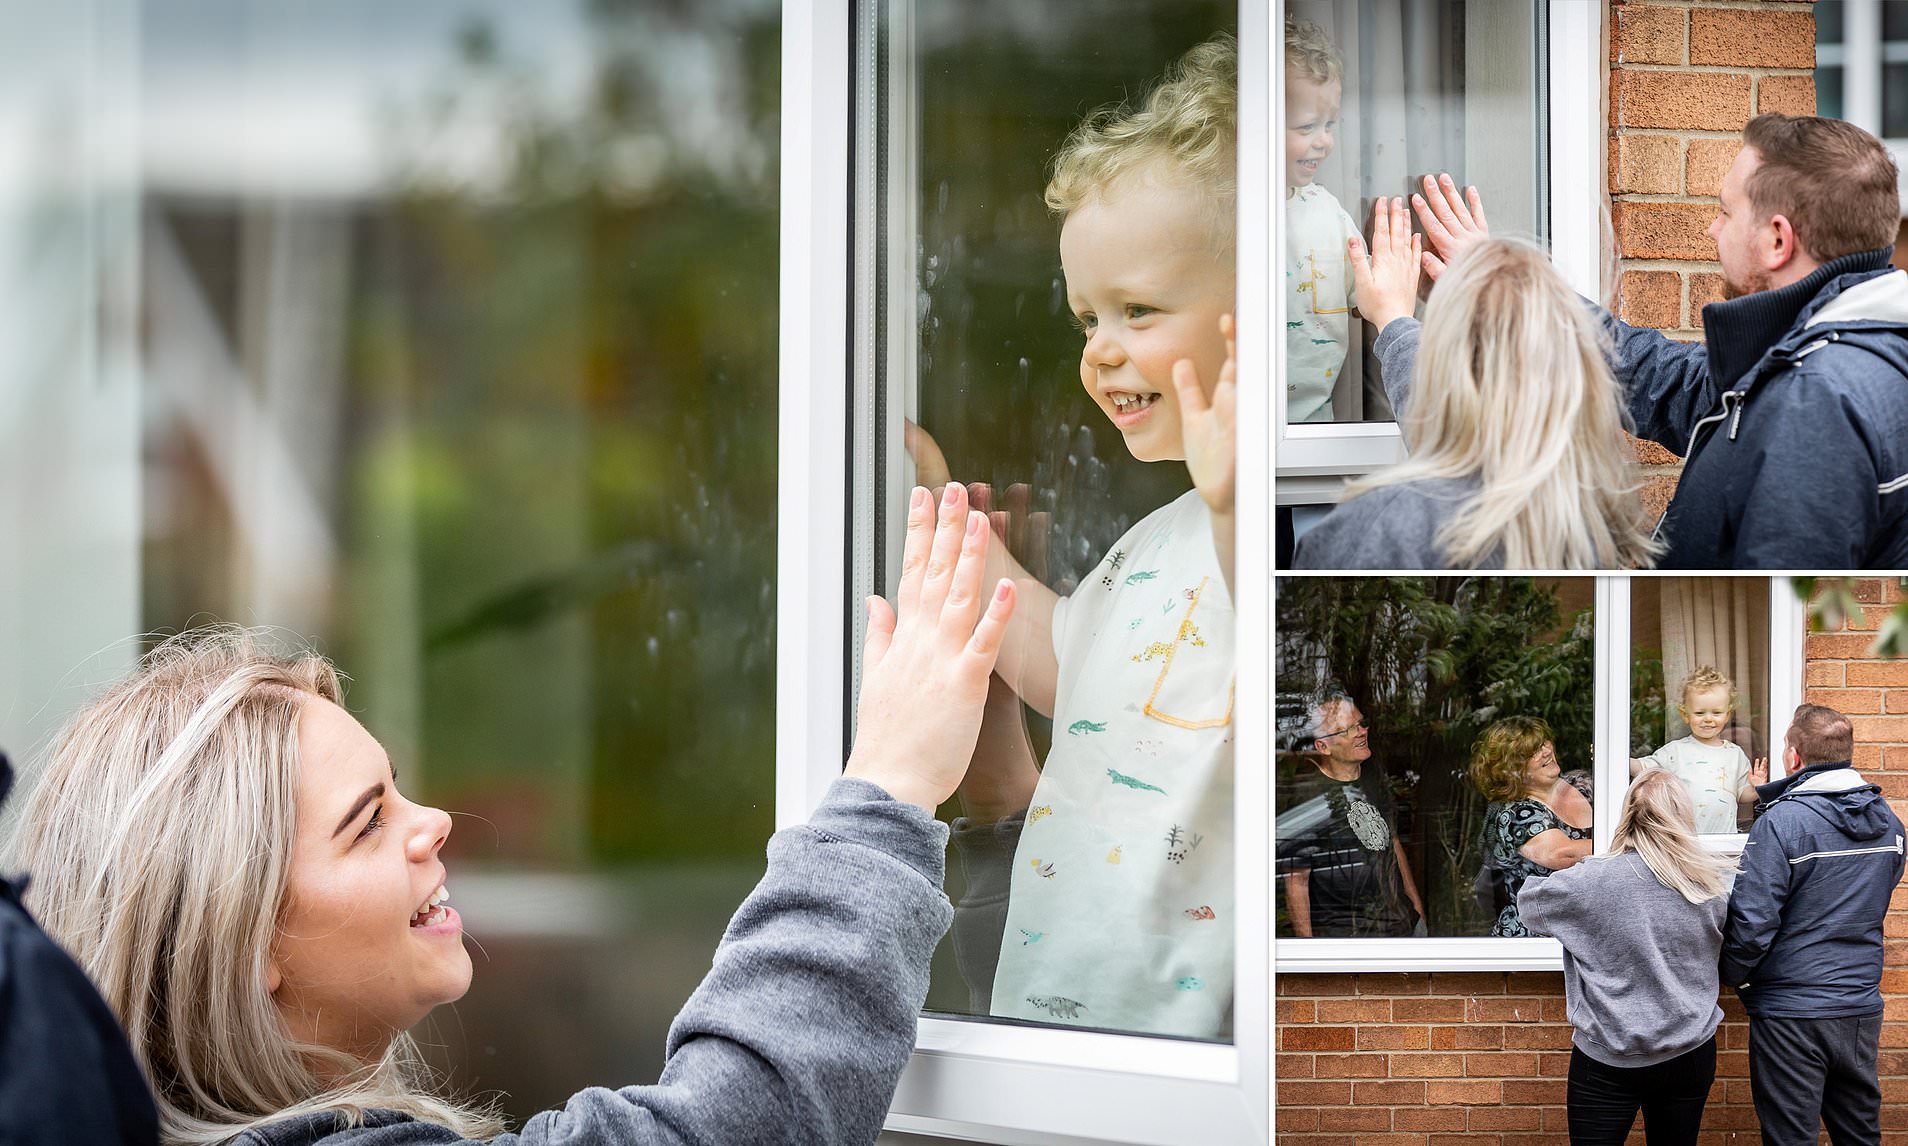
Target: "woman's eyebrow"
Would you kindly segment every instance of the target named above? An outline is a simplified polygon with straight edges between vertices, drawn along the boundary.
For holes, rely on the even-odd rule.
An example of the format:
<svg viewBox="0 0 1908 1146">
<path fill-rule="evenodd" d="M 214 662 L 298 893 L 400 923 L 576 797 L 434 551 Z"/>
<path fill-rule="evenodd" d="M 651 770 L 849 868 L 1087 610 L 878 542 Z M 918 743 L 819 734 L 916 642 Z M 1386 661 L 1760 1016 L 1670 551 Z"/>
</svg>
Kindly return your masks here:
<svg viewBox="0 0 1908 1146">
<path fill-rule="evenodd" d="M 381 780 L 361 794 L 348 812 L 339 823 L 333 834 L 334 839 L 355 820 L 368 804 L 385 793 L 385 785 Z"/>
</svg>

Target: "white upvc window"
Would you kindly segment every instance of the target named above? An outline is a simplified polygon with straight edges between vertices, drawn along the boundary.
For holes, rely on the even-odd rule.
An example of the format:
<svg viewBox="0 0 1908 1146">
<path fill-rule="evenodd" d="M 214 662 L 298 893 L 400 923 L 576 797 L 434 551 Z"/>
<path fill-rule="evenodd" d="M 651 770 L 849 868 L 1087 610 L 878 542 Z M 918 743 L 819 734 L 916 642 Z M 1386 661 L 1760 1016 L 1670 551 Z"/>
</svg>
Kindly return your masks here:
<svg viewBox="0 0 1908 1146">
<path fill-rule="evenodd" d="M 1825 0 L 1815 6 L 1817 33 L 1815 77 L 1819 115 L 1845 119 L 1882 139 L 1901 168 L 1908 169 L 1908 8 L 1880 0 Z M 1902 183 L 1903 216 L 1908 218 L 1908 181 Z"/>
<path fill-rule="evenodd" d="M 1022 246 L 1043 274 L 1027 284 L 1026 326 L 1052 350 L 1003 350 L 1007 375 L 1016 371 L 1077 401 L 1078 337 L 1052 308 L 1055 224 L 1038 201 L 1047 159 L 1071 123 L 1092 108 L 1078 92 L 1054 100 L 1048 136 L 1028 157 L 1012 202 L 981 202 L 955 172 L 952 191 L 939 186 L 951 154 L 930 101 L 947 97 L 964 46 L 1008 53 L 1032 48 L 1027 25 L 1094 16 L 1092 12 L 908 0 L 815 0 L 784 5 L 782 332 L 777 822 L 800 822 L 837 776 L 850 740 L 864 595 L 889 590 L 896 570 L 905 493 L 919 476 L 905 449 L 904 424 L 913 420 L 938 437 L 954 466 L 1012 430 L 964 422 L 933 357 L 936 319 L 959 323 L 944 288 L 948 275 L 977 274 L 976 259 L 948 249 L 939 218 L 963 213 L 1040 235 Z M 1230 1015 L 1218 1038 L 1161 1037 L 952 1015 L 936 1002 L 948 970 L 937 959 L 936 986 L 888 1120 L 890 1132 L 1007 1143 L 1120 1142 L 1175 1143 L 1268 1142 L 1272 1131 L 1272 978 L 1269 915 L 1244 905 L 1227 920 L 1234 973 Z M 1240 387 L 1235 575 L 1236 675 L 1232 749 L 1240 760 L 1266 759 L 1270 750 L 1271 431 L 1264 387 Z M 1240 135 L 1271 139 L 1274 12 L 1261 5 L 1195 4 L 1216 28 L 1194 32 L 1162 17 L 1151 32 L 1172 47 L 1157 60 L 1125 60 L 1135 87 L 1211 30 L 1236 31 L 1241 47 Z M 1260 769 L 1236 769 L 1230 868 L 1237 904 L 1270 902 L 1269 788 Z M 1237 349 L 1244 378 L 1269 375 L 1267 262 L 1242 259 L 1235 304 L 1243 317 Z M 1267 152 L 1249 145 L 1240 150 L 1238 249 L 1261 252 L 1271 245 Z M 1127 482 L 1153 482 L 1139 497 L 1154 497 L 1167 471 L 1139 471 L 1102 420 L 1089 427 L 1076 407 L 1074 429 L 1110 441 L 1119 454 L 1085 445 L 1072 454 L 1108 471 L 1115 501 Z M 1062 582 L 1067 563 L 1101 558 L 1069 550 L 1052 556 Z M 1137 515 L 1094 509 L 1100 531 Z M 992 471 L 954 477 L 1002 483 L 1026 478 Z M 969 11 L 994 27 L 962 28 Z M 1100 61 L 1075 58 L 1083 72 Z"/>
<path fill-rule="evenodd" d="M 1414 78 L 1423 63 L 1395 43 L 1395 29 L 1364 29 L 1361 52 L 1349 52 L 1343 151 L 1363 144 L 1358 155 L 1347 155 L 1335 181 L 1322 172 L 1318 181 L 1331 187 L 1362 230 L 1368 230 L 1371 197 L 1411 194 L 1415 177 L 1444 168 L 1481 190 L 1496 233 L 1520 234 L 1546 243 L 1567 283 L 1587 298 L 1603 297 L 1602 266 L 1602 5 L 1553 0 L 1544 4 L 1467 5 L 1462 28 L 1448 29 L 1447 56 L 1461 52 L 1474 63 L 1459 85 L 1437 83 Z M 1398 426 L 1368 384 L 1362 405 L 1339 388 L 1332 420 L 1288 420 L 1286 403 L 1277 403 L 1277 503 L 1284 508 L 1332 504 L 1346 479 L 1401 461 L 1405 453 Z M 1355 4 L 1319 1 L 1287 5 L 1306 19 L 1352 26 L 1372 14 Z M 1403 81 L 1373 76 L 1363 107 L 1354 107 L 1351 72 L 1361 61 L 1374 71 L 1387 67 L 1388 55 L 1401 55 L 1386 71 L 1407 75 Z M 1303 386 L 1303 368 L 1288 364 L 1286 341 L 1274 343 L 1284 393 Z M 1393 17 L 1418 21 L 1442 19 L 1442 7 L 1406 5 Z M 1355 320 L 1345 372 L 1369 371 L 1370 353 L 1358 354 Z M 1450 121 L 1442 138 L 1418 127 L 1413 115 L 1430 115 Z M 1302 319 L 1279 291 L 1279 329 Z M 1385 143 L 1408 153 L 1400 160 L 1384 159 Z M 1274 250 L 1287 249 L 1281 212 Z M 1283 103 L 1283 76 L 1273 94 Z M 1301 533 L 1308 513 L 1298 512 Z M 1282 52 L 1272 63 L 1283 70 Z"/>
<path fill-rule="evenodd" d="M 1561 696 L 1549 703 L 1552 710 L 1593 706 L 1593 723 L 1557 737 L 1559 758 L 1567 769 L 1588 761 L 1593 778 L 1593 850 L 1607 851 L 1628 786 L 1633 751 L 1659 746 L 1665 736 L 1689 732 L 1664 720 L 1664 666 L 1673 666 L 1670 691 L 1690 668 L 1713 663 L 1733 680 L 1744 740 L 1768 754 L 1772 778 L 1783 774 L 1778 747 L 1792 710 L 1803 700 L 1805 607 L 1785 579 L 1722 577 L 1694 578 L 1641 574 L 1618 577 L 1489 580 L 1548 583 L 1565 603 L 1558 621 L 1562 631 L 1583 614 L 1594 627 L 1593 696 Z M 1460 912 L 1441 912 L 1434 903 L 1428 933 L 1418 937 L 1295 938 L 1283 917 L 1274 941 L 1278 973 L 1456 970 L 1561 970 L 1561 949 L 1553 939 L 1488 937 L 1489 920 Z M 1416 869 L 1416 884 L 1428 901 L 1440 892 L 1467 895 L 1479 858 L 1461 850 L 1471 837 L 1444 840 L 1458 856 L 1438 871 L 1437 822 L 1445 812 L 1435 776 L 1392 778 L 1393 787 L 1407 791 L 1397 815 L 1415 821 L 1407 851 L 1425 863 Z M 1489 716 L 1481 715 L 1442 753 L 1429 754 L 1444 767 L 1429 770 L 1461 774 L 1466 762 L 1463 747 Z M 1385 760 L 1379 697 L 1356 697 L 1371 735 L 1372 759 Z M 1304 720 L 1304 701 L 1281 697 L 1281 729 Z M 1288 576 L 1281 583 L 1294 597 L 1332 579 Z M 1479 799 L 1462 776 L 1449 776 L 1452 804 Z M 1744 834 L 1712 834 L 1703 839 L 1718 850 L 1740 851 Z M 1302 664 L 1296 675 L 1308 682 L 1329 680 L 1332 673 Z M 1476 584 L 1481 578 L 1409 578 L 1412 583 Z M 1282 856 L 1298 843 L 1287 829 L 1274 844 Z M 1280 629 L 1280 649 L 1292 647 L 1295 635 L 1289 626 Z M 1511 704 L 1505 714 L 1525 714 L 1541 706 Z M 1279 665 L 1281 680 L 1292 681 L 1295 666 Z M 1447 705 L 1445 715 L 1461 718 L 1471 714 Z M 1310 652 L 1322 641 L 1298 642 Z"/>
<path fill-rule="evenodd" d="M 893 584 L 905 490 L 920 476 L 907 449 L 906 423 L 922 425 L 946 448 L 956 480 L 1064 485 L 1060 503 L 1031 501 L 1056 516 L 1048 580 L 1063 592 L 1092 572 L 1122 528 L 1175 491 L 1169 466 L 1135 467 L 1097 411 L 1080 409 L 1077 336 L 1055 335 L 1068 304 L 1053 243 L 1059 228 L 1038 201 L 1053 153 L 1075 121 L 1107 100 L 1140 95 L 1170 60 L 1214 30 L 1234 30 L 1239 46 L 1237 522 L 1232 874 L 1239 908 L 1230 922 L 1234 963 L 1230 1023 L 1214 1038 L 1168 1037 L 990 1019 L 984 1007 L 956 1016 L 941 991 L 951 967 L 939 962 L 916 1048 L 890 1113 L 891 1132 L 1008 1143 L 1270 1141 L 1272 1122 L 1272 1002 L 1277 971 L 1463 965 L 1557 966 L 1554 944 L 1435 939 L 1344 950 L 1274 947 L 1272 461 L 1329 482 L 1396 456 L 1396 428 L 1378 421 L 1340 424 L 1340 439 L 1379 443 L 1350 466 L 1327 440 L 1288 435 L 1276 379 L 1283 379 L 1284 121 L 1283 4 L 1126 0 L 1102 9 L 924 0 L 792 0 L 784 6 L 777 823 L 800 823 L 837 776 L 850 741 L 863 597 Z M 1595 284 L 1599 16 L 1580 5 L 1554 0 L 1530 32 L 1524 117 L 1547 142 L 1547 166 L 1527 171 L 1535 223 L 1554 235 L 1576 219 L 1587 239 L 1557 254 L 1572 282 Z M 1019 181 L 974 191 L 1014 151 L 950 128 L 949 99 L 1027 145 Z M 977 393 L 1008 391 L 1066 427 L 1066 434 L 1014 444 L 1036 417 L 988 417 L 986 403 L 952 401 L 972 382 Z M 1091 41 L 1039 38 L 1044 21 L 1080 20 Z M 1020 84 L 1049 84 L 1050 107 L 1029 111 Z M 1027 331 L 975 350 L 972 329 Z M 1016 468 L 1015 448 L 1033 458 L 1031 478 Z M 1294 9 L 1317 23 L 1330 4 Z"/>
</svg>

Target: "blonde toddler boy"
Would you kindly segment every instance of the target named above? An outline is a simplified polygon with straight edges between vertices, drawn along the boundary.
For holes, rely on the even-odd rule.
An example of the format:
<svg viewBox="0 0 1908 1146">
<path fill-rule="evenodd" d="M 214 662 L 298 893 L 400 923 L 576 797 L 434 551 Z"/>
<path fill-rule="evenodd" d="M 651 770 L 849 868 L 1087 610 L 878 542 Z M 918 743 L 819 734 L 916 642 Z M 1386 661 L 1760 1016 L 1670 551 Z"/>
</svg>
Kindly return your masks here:
<svg viewBox="0 0 1908 1146">
<path fill-rule="evenodd" d="M 1736 743 L 1722 736 L 1734 707 L 1735 693 L 1730 679 L 1709 665 L 1692 671 L 1682 682 L 1680 712 L 1692 734 L 1667 743 L 1645 758 L 1631 760 L 1632 777 L 1651 766 L 1661 767 L 1677 776 L 1689 788 L 1695 808 L 1698 834 L 1730 834 L 1738 831 L 1739 805 L 1754 805 L 1757 785 L 1768 781 L 1767 759 L 1751 760 Z"/>
<path fill-rule="evenodd" d="M 1332 397 L 1350 345 L 1350 313 L 1355 304 L 1347 255 L 1347 239 L 1360 234 L 1357 225 L 1329 190 L 1316 182 L 1319 166 L 1333 152 L 1342 92 L 1343 65 L 1337 51 L 1319 27 L 1287 15 L 1285 26 L 1285 178 L 1287 323 L 1287 422 L 1328 421 L 1333 418 Z"/>
<path fill-rule="evenodd" d="M 1036 782 L 1016 847 L 990 1008 L 1000 1017 L 1212 1039 L 1230 1025 L 1233 972 L 1232 776 L 1233 610 L 1230 595 L 1234 460 L 1228 320 L 1234 305 L 1236 48 L 1223 36 L 1196 47 L 1173 66 L 1140 107 L 1096 115 L 1074 131 L 1057 158 L 1045 200 L 1063 220 L 1060 249 L 1070 307 L 1084 336 L 1080 382 L 1139 461 L 1184 462 L 1196 488 L 1145 517 L 1115 543 L 1073 593 L 1063 598 L 1010 570 L 1034 601 L 1009 635 L 1001 675 L 1031 706 L 1053 716 L 1053 745 Z"/>
</svg>

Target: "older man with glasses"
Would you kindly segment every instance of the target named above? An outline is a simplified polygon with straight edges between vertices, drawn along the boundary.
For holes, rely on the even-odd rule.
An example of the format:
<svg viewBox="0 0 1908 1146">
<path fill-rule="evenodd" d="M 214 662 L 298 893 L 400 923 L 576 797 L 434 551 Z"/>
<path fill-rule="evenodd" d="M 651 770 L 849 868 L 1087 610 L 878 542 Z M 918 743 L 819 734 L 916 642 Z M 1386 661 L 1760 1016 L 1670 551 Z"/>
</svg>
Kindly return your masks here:
<svg viewBox="0 0 1908 1146">
<path fill-rule="evenodd" d="M 1409 936 L 1419 927 L 1424 916 L 1423 904 L 1396 829 L 1395 803 L 1384 766 L 1372 760 L 1368 725 L 1351 697 L 1332 693 L 1310 706 L 1308 714 L 1309 747 L 1289 778 L 1290 792 L 1279 800 L 1279 870 L 1292 934 L 1301 937 Z"/>
</svg>

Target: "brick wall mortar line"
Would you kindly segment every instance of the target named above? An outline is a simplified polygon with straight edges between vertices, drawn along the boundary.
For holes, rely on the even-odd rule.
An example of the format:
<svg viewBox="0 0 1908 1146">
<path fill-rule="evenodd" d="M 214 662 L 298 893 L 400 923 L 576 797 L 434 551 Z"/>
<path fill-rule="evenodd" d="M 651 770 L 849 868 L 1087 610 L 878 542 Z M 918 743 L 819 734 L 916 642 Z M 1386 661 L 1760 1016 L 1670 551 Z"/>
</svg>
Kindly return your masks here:
<svg viewBox="0 0 1908 1146">
<path fill-rule="evenodd" d="M 1617 62 L 1610 65 L 1612 73 L 1626 72 L 1647 73 L 1728 75 L 1745 75 L 1757 77 L 1776 76 L 1814 76 L 1815 68 L 1784 68 L 1754 65 L 1723 65 L 1709 64 L 1699 65 Z"/>
<path fill-rule="evenodd" d="M 1641 137 L 1646 138 L 1667 138 L 1683 140 L 1714 139 L 1729 140 L 1740 140 L 1743 132 L 1692 128 L 1620 127 L 1614 132 L 1619 138 Z"/>
<path fill-rule="evenodd" d="M 1708 196 L 1680 194 L 1629 192 L 1619 192 L 1612 197 L 1620 203 L 1715 206 L 1718 201 L 1718 196 Z"/>
<path fill-rule="evenodd" d="M 1682 271 L 1692 273 L 1720 273 L 1721 269 L 1719 262 L 1698 260 L 1649 259 L 1627 259 L 1621 259 L 1619 269 L 1623 271 L 1635 270 Z"/>
<path fill-rule="evenodd" d="M 1653 8 L 1682 8 L 1692 11 L 1699 9 L 1727 9 L 1770 12 L 1812 12 L 1812 0 L 1663 0 L 1642 0 L 1641 6 Z M 1630 0 L 1633 4 L 1639 0 Z"/>
</svg>

